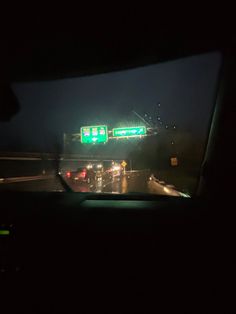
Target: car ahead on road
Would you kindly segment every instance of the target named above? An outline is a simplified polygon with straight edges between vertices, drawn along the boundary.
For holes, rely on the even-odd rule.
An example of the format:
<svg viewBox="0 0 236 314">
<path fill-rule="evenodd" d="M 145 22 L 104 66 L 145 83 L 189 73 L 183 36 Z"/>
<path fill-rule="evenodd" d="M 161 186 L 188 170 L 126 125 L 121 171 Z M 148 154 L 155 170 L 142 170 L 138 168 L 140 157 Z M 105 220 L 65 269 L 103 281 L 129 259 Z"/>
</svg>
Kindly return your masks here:
<svg viewBox="0 0 236 314">
<path fill-rule="evenodd" d="M 95 173 L 95 177 L 96 181 L 102 181 L 103 175 L 103 171 L 101 170 L 97 170 Z"/>
<path fill-rule="evenodd" d="M 75 171 L 67 171 L 66 176 L 66 178 L 74 182 L 74 183 L 79 182 L 84 182 L 89 183 L 93 180 L 95 179 L 95 174 L 93 170 L 94 169 L 88 169 L 84 167 L 80 167 Z"/>
<path fill-rule="evenodd" d="M 112 166 L 112 176 L 113 178 L 117 178 L 119 179 L 121 175 L 121 171 L 122 169 L 120 165 L 118 164 L 116 164 Z"/>
<path fill-rule="evenodd" d="M 120 178 L 121 172 L 117 167 L 117 169 L 113 169 L 115 168 L 113 167 L 110 168 L 105 171 L 105 173 L 110 179 L 119 178 Z"/>
</svg>

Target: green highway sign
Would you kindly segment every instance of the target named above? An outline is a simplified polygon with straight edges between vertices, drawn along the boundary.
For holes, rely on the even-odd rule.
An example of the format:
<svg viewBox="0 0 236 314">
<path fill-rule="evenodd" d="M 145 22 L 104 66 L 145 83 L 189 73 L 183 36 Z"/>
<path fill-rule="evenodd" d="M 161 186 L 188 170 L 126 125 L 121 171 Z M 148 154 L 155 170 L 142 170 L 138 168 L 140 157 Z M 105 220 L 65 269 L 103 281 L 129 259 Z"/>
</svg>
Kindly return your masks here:
<svg viewBox="0 0 236 314">
<path fill-rule="evenodd" d="M 140 126 L 142 127 L 131 127 L 117 128 L 113 128 L 113 137 L 120 137 L 118 138 L 127 137 L 136 137 L 144 135 L 146 135 L 146 127 L 144 126 Z"/>
<path fill-rule="evenodd" d="M 108 133 L 107 126 L 105 125 L 100 125 L 96 126 L 85 126 L 81 127 L 81 133 L 80 131 L 81 137 L 81 143 L 95 144 L 96 143 L 104 143 L 108 141 Z"/>
</svg>

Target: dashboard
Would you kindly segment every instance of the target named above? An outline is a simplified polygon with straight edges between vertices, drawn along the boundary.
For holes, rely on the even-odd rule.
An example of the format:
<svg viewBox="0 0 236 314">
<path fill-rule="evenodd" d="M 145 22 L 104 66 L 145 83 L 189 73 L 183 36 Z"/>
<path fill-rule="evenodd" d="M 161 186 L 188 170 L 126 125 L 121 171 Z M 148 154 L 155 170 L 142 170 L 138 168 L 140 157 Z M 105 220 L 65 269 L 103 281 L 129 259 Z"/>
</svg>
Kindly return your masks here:
<svg viewBox="0 0 236 314">
<path fill-rule="evenodd" d="M 210 301 L 213 296 L 209 289 L 216 285 L 215 270 L 222 259 L 216 258 L 220 248 L 217 238 L 218 222 L 209 211 L 209 207 L 205 201 L 197 199 L 144 195 L 101 195 L 73 193 L 12 193 L 2 193 L 1 198 L 2 204 L 0 234 L 0 275 L 5 283 L 5 292 L 4 303 L 8 309 L 23 308 L 25 313 L 37 307 L 40 313 L 47 309 L 57 312 L 79 309 L 83 312 L 91 312 L 103 305 L 104 312 L 120 313 L 126 303 L 126 312 L 132 312 L 136 309 L 146 312 L 154 306 L 165 304 L 166 308 L 174 304 L 168 301 L 169 296 L 176 302 L 191 305 L 200 290 Z M 17 301 L 11 303 L 12 298 Z"/>
</svg>

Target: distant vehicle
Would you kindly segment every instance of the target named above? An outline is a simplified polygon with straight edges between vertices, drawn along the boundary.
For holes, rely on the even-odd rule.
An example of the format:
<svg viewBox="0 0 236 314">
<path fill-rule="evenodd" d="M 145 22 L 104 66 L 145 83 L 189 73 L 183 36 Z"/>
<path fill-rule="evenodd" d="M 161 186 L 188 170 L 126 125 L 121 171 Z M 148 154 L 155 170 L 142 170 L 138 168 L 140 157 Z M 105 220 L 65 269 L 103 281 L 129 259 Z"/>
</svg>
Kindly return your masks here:
<svg viewBox="0 0 236 314">
<path fill-rule="evenodd" d="M 93 180 L 95 179 L 95 174 L 93 170 L 94 169 L 88 169 L 85 167 L 81 167 L 74 171 L 67 171 L 66 174 L 66 178 L 75 182 L 85 182 L 89 183 Z"/>
<path fill-rule="evenodd" d="M 97 181 L 102 181 L 102 179 L 104 172 L 104 168 L 102 163 L 96 163 L 98 164 L 94 164 L 88 168 L 91 169 L 93 173 L 93 178 Z"/>
<path fill-rule="evenodd" d="M 94 163 L 93 168 L 96 173 L 99 172 L 103 172 L 104 170 L 103 164 L 101 163 L 97 163 L 99 164 L 95 164 Z"/>
<path fill-rule="evenodd" d="M 116 164 L 112 166 L 112 174 L 113 178 L 118 177 L 122 176 L 121 175 L 121 171 L 122 169 L 120 165 L 118 164 Z"/>
<path fill-rule="evenodd" d="M 103 172 L 101 170 L 97 170 L 95 175 L 95 179 L 98 181 L 102 181 Z"/>
</svg>

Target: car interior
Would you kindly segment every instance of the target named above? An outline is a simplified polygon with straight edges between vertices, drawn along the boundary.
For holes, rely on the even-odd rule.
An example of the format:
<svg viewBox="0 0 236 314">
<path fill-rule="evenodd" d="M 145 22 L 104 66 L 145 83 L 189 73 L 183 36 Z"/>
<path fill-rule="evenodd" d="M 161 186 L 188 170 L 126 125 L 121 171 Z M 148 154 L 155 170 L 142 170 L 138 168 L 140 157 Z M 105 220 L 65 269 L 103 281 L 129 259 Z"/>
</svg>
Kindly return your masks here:
<svg viewBox="0 0 236 314">
<path fill-rule="evenodd" d="M 135 194 L 75 193 L 60 179 L 67 192 L 33 192 L 1 191 L 0 222 L 0 280 L 1 284 L 0 305 L 2 313 L 12 312 L 17 313 L 151 313 L 177 311 L 184 313 L 201 312 L 230 312 L 234 305 L 235 297 L 235 223 L 234 186 L 235 163 L 234 158 L 235 126 L 236 38 L 232 36 L 226 39 L 220 36 L 213 39 L 198 38 L 186 39 L 172 32 L 167 36 L 162 36 L 159 30 L 154 41 L 142 34 L 129 41 L 128 34 L 121 39 L 117 34 L 108 42 L 106 35 L 96 35 L 88 41 L 86 37 L 58 36 L 51 40 L 42 39 L 7 40 L 1 61 L 5 67 L 1 77 L 1 123 L 6 123 L 21 109 L 10 87 L 10 83 L 17 80 L 28 81 L 47 80 L 52 78 L 85 76 L 91 74 L 117 71 L 209 52 L 216 51 L 223 55 L 215 104 L 196 194 L 189 198 L 139 193 Z"/>
</svg>

